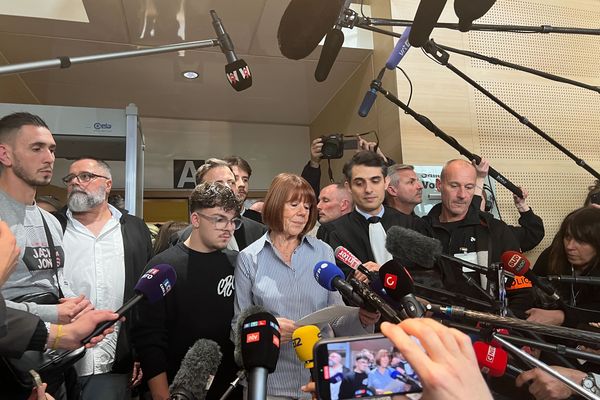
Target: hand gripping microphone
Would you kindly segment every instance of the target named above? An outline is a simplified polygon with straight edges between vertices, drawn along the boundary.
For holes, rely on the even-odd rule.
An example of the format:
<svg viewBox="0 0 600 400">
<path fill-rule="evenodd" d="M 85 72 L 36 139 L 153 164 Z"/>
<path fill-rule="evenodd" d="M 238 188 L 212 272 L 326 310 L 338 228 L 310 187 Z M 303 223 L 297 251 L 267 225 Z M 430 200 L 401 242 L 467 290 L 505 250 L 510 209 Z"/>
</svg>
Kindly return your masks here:
<svg viewBox="0 0 600 400">
<path fill-rule="evenodd" d="M 234 50 L 234 46 L 230 37 L 226 32 L 220 19 L 214 10 L 210 10 L 214 30 L 217 35 L 217 39 L 220 47 L 227 60 L 228 63 L 225 67 L 226 76 L 231 86 L 237 91 L 241 91 L 249 88 L 252 84 L 252 76 L 249 68 L 246 62 L 242 59 L 238 59 Z"/>
<path fill-rule="evenodd" d="M 217 343 L 211 340 L 205 339 L 198 339 L 188 351 L 182 361 L 180 368 L 174 378 L 169 390 L 171 394 L 168 400 L 204 400 L 215 376 L 222 358 L 222 354 Z"/>
<path fill-rule="evenodd" d="M 401 304 L 406 314 L 411 318 L 419 318 L 423 317 L 425 313 L 425 309 L 421 303 L 417 300 L 413 293 L 414 289 L 412 278 L 406 269 L 399 264 L 397 260 L 392 259 L 380 267 L 379 272 L 379 276 L 388 295 Z"/>
<path fill-rule="evenodd" d="M 134 288 L 136 294 L 115 312 L 121 317 L 144 297 L 151 304 L 156 302 L 162 298 L 172 289 L 176 282 L 177 277 L 174 268 L 167 264 L 159 264 L 147 270 L 140 278 Z M 84 345 L 89 343 L 92 338 L 98 335 L 118 321 L 118 320 L 109 321 L 99 324 L 93 332 L 80 342 Z"/>
<path fill-rule="evenodd" d="M 538 287 L 553 299 L 562 303 L 562 300 L 551 284 L 548 283 L 538 278 L 534 272 L 530 270 L 530 262 L 523 254 L 515 251 L 506 251 L 501 255 L 501 260 L 506 270 L 513 273 L 517 276 L 523 276 L 531 281 L 534 285 Z"/>
<path fill-rule="evenodd" d="M 392 307 L 383 300 L 380 296 L 375 293 L 365 284 L 355 279 L 351 279 L 350 284 L 352 291 L 362 299 L 366 306 L 370 306 L 373 309 L 379 311 L 386 320 L 395 323 L 399 323 L 401 319 Z M 343 290 L 347 290 L 348 282 L 343 280 L 344 274 L 335 264 L 325 261 L 316 264 L 313 270 L 315 278 L 320 285 L 330 291 Z"/>
<path fill-rule="evenodd" d="M 316 370 L 314 367 L 314 359 L 313 350 L 315 345 L 321 338 L 320 329 L 314 325 L 308 325 L 297 328 L 292 335 L 292 343 L 298 357 L 304 364 L 304 368 L 310 369 L 311 375 L 313 382 L 316 382 Z"/>
<path fill-rule="evenodd" d="M 248 384 L 248 400 L 265 400 L 267 395 L 267 382 L 268 374 L 275 371 L 279 355 L 280 347 L 280 330 L 278 322 L 272 314 L 267 312 L 258 312 L 247 317 L 242 321 L 240 333 L 241 357 L 244 368 L 247 372 Z"/>
</svg>

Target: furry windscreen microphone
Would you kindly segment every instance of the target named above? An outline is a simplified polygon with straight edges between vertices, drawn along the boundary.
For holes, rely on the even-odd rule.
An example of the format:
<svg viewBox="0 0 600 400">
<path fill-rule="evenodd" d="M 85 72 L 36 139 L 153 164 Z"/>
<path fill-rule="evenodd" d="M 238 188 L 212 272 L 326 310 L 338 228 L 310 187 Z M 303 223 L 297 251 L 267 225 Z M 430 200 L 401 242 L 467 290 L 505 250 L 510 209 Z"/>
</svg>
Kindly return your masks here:
<svg viewBox="0 0 600 400">
<path fill-rule="evenodd" d="M 455 0 L 454 5 L 455 14 L 459 19 L 459 31 L 466 32 L 471 29 L 473 21 L 479 19 L 487 13 L 497 0 L 479 0 L 475 1 L 471 0 Z"/>
<path fill-rule="evenodd" d="M 199 339 L 194 344 L 187 352 L 173 381 L 169 388 L 171 400 L 201 400 L 205 399 L 220 364 L 222 356 L 220 348 L 216 342 L 206 339 Z"/>
<path fill-rule="evenodd" d="M 446 0 L 421 0 L 416 12 L 409 37 L 409 42 L 412 47 L 422 47 L 427 43 L 434 27 L 440 17 L 446 3 Z M 480 0 L 472 0 L 476 2 Z"/>
<path fill-rule="evenodd" d="M 442 246 L 439 240 L 425 236 L 415 231 L 398 226 L 393 226 L 387 231 L 386 245 L 386 249 L 395 257 L 403 261 L 408 261 L 418 265 L 424 268 L 432 268 L 435 261 L 439 258 L 442 253 Z"/>
<path fill-rule="evenodd" d="M 249 307 L 244 310 L 239 314 L 237 319 L 235 328 L 233 331 L 233 338 L 232 340 L 234 344 L 234 361 L 240 368 L 244 368 L 243 363 L 241 349 L 241 334 L 243 325 L 245 319 L 252 315 L 259 313 L 268 312 L 265 308 L 259 305 L 254 305 Z"/>
<path fill-rule="evenodd" d="M 344 2 L 343 0 L 291 0 L 284 13 L 281 19 L 277 35 L 278 42 L 280 50 L 283 56 L 287 58 L 297 60 L 307 57 L 314 50 L 325 35 L 330 32 L 336 21 Z"/>
</svg>

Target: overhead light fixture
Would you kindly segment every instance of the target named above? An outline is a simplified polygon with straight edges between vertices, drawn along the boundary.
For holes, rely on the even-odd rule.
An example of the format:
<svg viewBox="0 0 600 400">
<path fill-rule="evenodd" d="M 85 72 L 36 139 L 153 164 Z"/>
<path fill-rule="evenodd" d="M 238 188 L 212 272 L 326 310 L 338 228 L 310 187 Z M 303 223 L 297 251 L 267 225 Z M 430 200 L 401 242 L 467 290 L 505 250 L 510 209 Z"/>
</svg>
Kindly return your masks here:
<svg viewBox="0 0 600 400">
<path fill-rule="evenodd" d="M 188 79 L 195 79 L 199 77 L 199 76 L 198 72 L 189 70 L 190 71 L 186 71 L 182 72 L 183 77 L 187 78 Z"/>
</svg>

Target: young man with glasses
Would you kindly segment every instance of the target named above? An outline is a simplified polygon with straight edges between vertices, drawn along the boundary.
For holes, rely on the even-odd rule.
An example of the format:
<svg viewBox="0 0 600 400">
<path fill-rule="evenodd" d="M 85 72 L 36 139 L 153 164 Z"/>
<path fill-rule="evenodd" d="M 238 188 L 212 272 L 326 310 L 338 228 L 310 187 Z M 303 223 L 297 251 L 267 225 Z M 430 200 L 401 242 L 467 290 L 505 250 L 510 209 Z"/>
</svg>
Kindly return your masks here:
<svg viewBox="0 0 600 400">
<path fill-rule="evenodd" d="M 139 317 L 134 328 L 134 343 L 153 398 L 165 399 L 169 397 L 169 387 L 188 349 L 200 338 L 211 339 L 219 344 L 223 357 L 206 399 L 219 399 L 236 375 L 237 369 L 233 357 L 234 346 L 229 338 L 233 314 L 234 286 L 233 282 L 235 260 L 238 253 L 225 249 L 236 229 L 242 225 L 238 216 L 240 205 L 233 190 L 223 184 L 206 182 L 198 185 L 192 192 L 189 202 L 192 231 L 188 238 L 154 257 L 147 267 L 165 263 L 174 266 L 178 277 L 177 283 L 169 295 L 152 305 L 143 301 L 138 305 Z M 234 394 L 230 399 L 240 398 Z"/>
<path fill-rule="evenodd" d="M 69 172 L 62 180 L 67 187 L 67 206 L 57 215 L 64 227 L 63 245 L 67 256 L 64 271 L 65 279 L 76 293 L 85 294 L 96 308 L 116 310 L 126 301 L 135 295 L 134 288 L 147 263 L 153 255 L 150 233 L 143 220 L 109 204 L 108 199 L 112 186 L 112 178 L 110 166 L 102 160 L 87 157 L 74 161 L 69 168 Z M 103 342 L 86 353 L 83 359 L 75 365 L 82 390 L 82 399 L 124 400 L 130 398 L 129 385 L 140 381 L 139 364 L 134 364 L 130 332 L 131 320 L 115 324 L 115 332 L 107 336 Z"/>
</svg>

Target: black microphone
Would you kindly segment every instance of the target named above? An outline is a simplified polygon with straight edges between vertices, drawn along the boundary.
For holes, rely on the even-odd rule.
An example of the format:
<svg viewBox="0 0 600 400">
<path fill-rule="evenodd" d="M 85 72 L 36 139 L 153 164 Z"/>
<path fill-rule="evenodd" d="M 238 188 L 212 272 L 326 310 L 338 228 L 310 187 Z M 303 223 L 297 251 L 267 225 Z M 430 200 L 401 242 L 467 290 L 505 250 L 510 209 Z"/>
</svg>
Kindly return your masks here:
<svg viewBox="0 0 600 400">
<path fill-rule="evenodd" d="M 372 81 L 370 88 L 366 93 L 364 98 L 359 108 L 358 114 L 362 117 L 366 117 L 370 111 L 376 99 L 378 90 L 377 89 L 381 87 L 381 80 L 385 72 L 385 67 L 380 70 L 380 71 L 376 79 Z"/>
<path fill-rule="evenodd" d="M 281 337 L 279 325 L 275 317 L 270 312 L 259 312 L 246 317 L 241 324 L 240 336 L 241 360 L 244 368 L 247 372 L 248 390 L 248 400 L 265 400 L 267 395 L 267 384 L 268 374 L 275 371 L 279 355 L 280 347 L 280 337 Z"/>
<path fill-rule="evenodd" d="M 455 13 L 459 19 L 458 27 L 460 31 L 465 32 L 469 31 L 471 29 L 473 21 L 480 18 L 487 13 L 494 4 L 496 0 L 479 0 L 475 1 L 471 0 L 454 0 L 454 7 Z"/>
<path fill-rule="evenodd" d="M 206 339 L 198 339 L 188 351 L 183 359 L 179 369 L 173 380 L 169 388 L 171 394 L 169 400 L 204 400 L 215 376 L 221 361 L 222 355 L 220 348 L 216 342 Z"/>
<path fill-rule="evenodd" d="M 342 6 L 334 26 L 326 35 L 325 40 L 318 62 L 315 72 L 315 80 L 322 83 L 328 76 L 344 42 L 344 35 L 340 25 L 344 15 L 345 9 L 349 7 L 351 0 L 345 0 Z"/>
<path fill-rule="evenodd" d="M 408 317 L 413 318 L 419 318 L 423 317 L 425 313 L 425 309 L 421 303 L 417 300 L 413 293 L 414 289 L 412 278 L 406 269 L 400 265 L 398 260 L 392 259 L 380 267 L 379 272 L 379 276 L 388 295 L 401 304 Z"/>
<path fill-rule="evenodd" d="M 551 275 L 546 277 L 547 281 L 551 281 L 581 284 L 596 285 L 600 285 L 600 277 L 582 276 L 560 275 Z"/>
<path fill-rule="evenodd" d="M 457 306 L 443 306 L 435 304 L 429 304 L 426 310 L 435 312 L 437 314 L 444 315 L 453 319 L 464 319 L 472 321 L 483 322 L 488 323 L 494 326 L 523 330 L 529 332 L 533 332 L 572 340 L 590 345 L 596 347 L 600 340 L 600 334 L 561 326 L 554 326 L 526 321 L 515 318 L 498 316 L 493 314 L 470 310 Z"/>
<path fill-rule="evenodd" d="M 144 297 L 150 304 L 155 303 L 167 294 L 176 283 L 177 276 L 173 267 L 167 264 L 159 264 L 147 270 L 140 278 L 134 288 L 136 294 L 115 312 L 121 317 Z M 84 345 L 89 343 L 92 338 L 100 334 L 106 329 L 115 324 L 119 320 L 107 321 L 98 325 L 93 332 L 80 342 Z"/>
<path fill-rule="evenodd" d="M 416 231 L 399 226 L 393 226 L 388 230 L 386 238 L 386 249 L 395 257 L 403 261 L 408 261 L 418 265 L 424 268 L 432 268 L 436 260 L 443 259 L 450 260 L 471 269 L 484 273 L 488 272 L 488 267 L 472 263 L 453 256 L 442 254 L 442 246 L 439 240 L 423 235 Z"/>
<path fill-rule="evenodd" d="M 414 47 L 422 47 L 427 43 L 434 27 L 440 17 L 446 2 L 446 0 L 421 0 L 414 18 L 409 38 L 409 43 Z"/>
<path fill-rule="evenodd" d="M 226 76 L 231 86 L 237 91 L 241 91 L 249 88 L 252 84 L 252 76 L 249 68 L 247 64 L 244 60 L 237 57 L 235 52 L 233 43 L 230 37 L 226 32 L 224 27 L 220 19 L 214 10 L 210 10 L 213 25 L 221 50 L 225 56 L 228 63 L 225 67 Z"/>
</svg>

